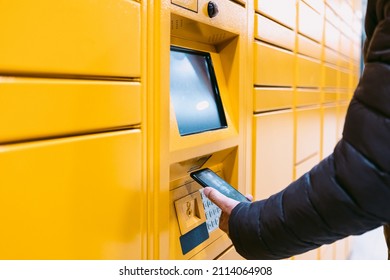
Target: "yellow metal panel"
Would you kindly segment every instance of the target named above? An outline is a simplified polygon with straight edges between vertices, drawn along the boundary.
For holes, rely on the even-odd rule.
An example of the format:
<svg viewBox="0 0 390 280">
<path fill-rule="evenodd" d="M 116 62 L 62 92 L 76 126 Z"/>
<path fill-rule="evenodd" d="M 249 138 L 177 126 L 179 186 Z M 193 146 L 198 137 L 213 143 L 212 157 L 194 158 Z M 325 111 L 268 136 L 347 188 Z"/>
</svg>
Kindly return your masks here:
<svg viewBox="0 0 390 280">
<path fill-rule="evenodd" d="M 203 43 L 216 45 L 224 41 L 227 41 L 232 33 L 236 35 L 243 32 L 247 33 L 247 12 L 244 5 L 240 5 L 237 1 L 213 0 L 218 7 L 219 13 L 214 17 L 210 19 L 207 9 L 209 0 L 198 0 L 198 13 L 194 13 L 192 10 L 186 9 L 172 3 L 171 0 L 165 0 L 167 6 L 162 3 L 163 9 L 168 8 L 171 15 L 172 22 L 167 17 L 165 23 L 169 23 L 171 30 L 171 34 L 168 33 L 168 39 L 170 35 L 183 39 L 192 40 Z M 179 2 L 193 2 L 193 0 L 179 0 Z"/>
<path fill-rule="evenodd" d="M 256 0 L 255 3 L 255 10 L 262 13 L 275 20 L 291 28 L 295 28 L 296 22 L 296 6 L 295 1 L 287 0 L 271 0 L 273 1 L 265 0 Z"/>
<path fill-rule="evenodd" d="M 284 109 L 293 107 L 293 92 L 292 88 L 254 88 L 254 112 L 266 111 L 278 109 Z"/>
<path fill-rule="evenodd" d="M 269 85 L 290 86 L 293 84 L 294 62 L 294 57 L 293 53 L 272 46 L 257 42 L 254 46 L 254 58 L 255 63 L 254 68 L 254 83 L 257 85 Z"/>
<path fill-rule="evenodd" d="M 335 242 L 335 252 L 334 250 L 335 255 L 336 256 L 334 256 L 336 260 L 346 260 L 348 256 L 347 247 L 348 239 L 345 238 L 345 239 L 340 240 Z"/>
<path fill-rule="evenodd" d="M 309 108 L 307 109 L 300 109 L 296 111 L 297 119 L 297 126 L 296 137 L 297 141 L 296 148 L 296 163 L 299 163 L 311 157 L 315 154 L 319 154 L 320 150 L 320 123 L 321 113 L 319 108 Z"/>
<path fill-rule="evenodd" d="M 338 74 L 338 70 L 331 66 L 327 65 L 325 67 L 325 87 L 334 88 L 336 88 L 338 85 L 337 78 Z"/>
<path fill-rule="evenodd" d="M 0 8 L 1 13 L 0 25 L 7 28 L 0 28 L 0 72 L 21 72 L 93 75 L 140 77 L 140 3 L 134 1 L 118 0 L 84 1 L 78 0 L 57 1 L 41 0 L 34 1 L 0 1 Z"/>
<path fill-rule="evenodd" d="M 186 9 L 188 9 L 195 12 L 198 12 L 198 0 L 172 0 L 171 3 L 177 5 Z"/>
<path fill-rule="evenodd" d="M 141 134 L 139 130 L 99 134 L 19 144 L 0 146 L 0 218 L 1 222 L 0 241 L 0 259 L 140 259 L 144 257 L 145 245 L 145 203 L 141 177 Z"/>
<path fill-rule="evenodd" d="M 15 141 L 19 140 L 93 131 L 136 124 L 141 124 L 141 88 L 140 83 L 122 82 L 107 82 L 75 80 L 39 79 L 17 78 L 0 78 L 0 135 L 0 142 Z"/>
<path fill-rule="evenodd" d="M 296 174 L 296 180 L 307 172 L 311 170 L 319 161 L 319 153 L 315 154 L 309 158 L 300 163 L 295 166 Z"/>
<path fill-rule="evenodd" d="M 326 0 L 325 11 L 326 9 L 326 17 L 332 22 L 337 23 L 336 26 L 338 26 L 338 21 L 340 21 L 336 13 L 339 11 L 339 7 L 340 5 L 339 0 Z"/>
<path fill-rule="evenodd" d="M 352 58 L 350 57 L 350 53 L 347 54 L 348 56 L 341 54 L 339 56 L 339 66 L 344 68 L 349 69 L 350 65 L 352 61 Z"/>
<path fill-rule="evenodd" d="M 317 42 L 321 42 L 322 40 L 323 21 L 323 17 L 317 12 L 309 7 L 308 5 L 301 1 L 299 3 L 299 23 L 298 28 L 301 33 L 317 41 Z"/>
<path fill-rule="evenodd" d="M 255 38 L 265 41 L 269 42 L 275 45 L 278 45 L 287 49 L 293 50 L 295 42 L 295 35 L 294 31 L 279 24 L 278 23 L 258 14 L 255 14 Z"/>
<path fill-rule="evenodd" d="M 337 92 L 332 90 L 328 91 L 325 91 L 324 94 L 324 100 L 323 98 L 324 103 L 329 103 L 336 102 L 337 100 Z"/>
<path fill-rule="evenodd" d="M 349 78 L 350 74 L 349 73 L 344 71 L 340 71 L 340 87 L 345 88 L 349 88 Z"/>
<path fill-rule="evenodd" d="M 341 33 L 340 36 L 340 47 L 339 49 L 340 53 L 348 57 L 352 55 L 352 44 L 353 46 L 351 39 L 350 39 L 345 35 Z"/>
<path fill-rule="evenodd" d="M 352 82 L 352 89 L 356 88 L 358 84 L 360 77 L 360 75 L 354 75 L 353 73 Z"/>
<path fill-rule="evenodd" d="M 320 61 L 312 59 L 311 58 L 298 55 L 297 65 L 298 69 L 298 73 L 297 84 L 298 86 L 311 87 L 319 87 L 320 85 L 321 73 L 321 66 Z"/>
<path fill-rule="evenodd" d="M 319 90 L 309 89 L 298 89 L 296 92 L 296 99 L 295 97 L 297 107 L 301 106 L 305 106 L 319 104 L 321 101 L 321 93 Z"/>
<path fill-rule="evenodd" d="M 349 97 L 349 95 L 348 91 L 342 90 L 344 91 L 340 91 L 339 96 L 339 100 L 342 101 L 348 101 Z"/>
<path fill-rule="evenodd" d="M 352 28 L 356 36 L 354 37 L 354 41 L 357 42 L 359 42 L 359 39 L 361 39 L 362 29 L 362 10 L 360 9 L 357 11 L 355 11 L 352 26 Z M 361 3 L 363 1 L 356 1 Z"/>
<path fill-rule="evenodd" d="M 318 260 L 320 255 L 319 250 L 320 249 L 314 249 L 299 255 L 294 256 L 294 260 Z"/>
<path fill-rule="evenodd" d="M 294 127 L 293 112 L 289 110 L 270 113 L 260 114 L 254 116 L 254 146 L 253 150 L 254 166 L 253 170 L 254 178 L 255 198 L 258 199 L 266 198 L 285 187 L 293 180 L 293 142 L 294 144 L 293 135 Z"/>
<path fill-rule="evenodd" d="M 333 244 L 328 244 L 330 245 L 325 245 L 321 246 L 319 250 L 320 250 L 320 259 L 323 260 L 332 260 L 334 259 L 333 254 L 334 256 L 334 249 L 335 245 Z"/>
<path fill-rule="evenodd" d="M 340 31 L 332 24 L 327 21 L 325 21 L 325 45 L 335 50 L 338 50 L 339 48 L 340 35 Z"/>
<path fill-rule="evenodd" d="M 325 107 L 323 110 L 323 141 L 322 154 L 322 158 L 324 158 L 331 154 L 336 144 L 337 138 L 337 108 L 334 104 L 333 106 Z"/>
<path fill-rule="evenodd" d="M 306 3 L 312 8 L 318 12 L 321 13 L 325 12 L 324 11 L 325 1 L 323 0 L 302 0 Z"/>
<path fill-rule="evenodd" d="M 318 59 L 321 59 L 321 54 L 322 48 L 320 44 L 316 42 L 301 35 L 298 35 L 298 52 L 305 55 Z"/>
<path fill-rule="evenodd" d="M 342 20 L 340 21 L 341 31 L 349 36 L 352 35 L 352 30 L 353 18 L 354 14 L 351 5 L 350 5 L 345 1 L 340 1 L 340 9 L 338 13 L 340 17 Z"/>
<path fill-rule="evenodd" d="M 339 56 L 338 52 L 335 51 L 329 48 L 325 47 L 324 49 L 325 57 L 325 61 L 335 65 L 338 65 L 339 60 Z"/>
</svg>

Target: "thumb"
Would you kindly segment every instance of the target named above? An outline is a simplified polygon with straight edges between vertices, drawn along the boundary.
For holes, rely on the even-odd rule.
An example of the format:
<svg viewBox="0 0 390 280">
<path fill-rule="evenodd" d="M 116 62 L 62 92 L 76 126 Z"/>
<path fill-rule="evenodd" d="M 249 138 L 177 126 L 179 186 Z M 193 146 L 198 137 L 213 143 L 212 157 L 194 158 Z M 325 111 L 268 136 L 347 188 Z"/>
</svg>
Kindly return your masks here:
<svg viewBox="0 0 390 280">
<path fill-rule="evenodd" d="M 213 188 L 209 187 L 205 187 L 204 190 L 204 195 L 208 198 L 215 204 L 224 212 L 230 215 L 233 209 L 239 202 L 226 196 L 222 194 L 217 190 Z"/>
</svg>

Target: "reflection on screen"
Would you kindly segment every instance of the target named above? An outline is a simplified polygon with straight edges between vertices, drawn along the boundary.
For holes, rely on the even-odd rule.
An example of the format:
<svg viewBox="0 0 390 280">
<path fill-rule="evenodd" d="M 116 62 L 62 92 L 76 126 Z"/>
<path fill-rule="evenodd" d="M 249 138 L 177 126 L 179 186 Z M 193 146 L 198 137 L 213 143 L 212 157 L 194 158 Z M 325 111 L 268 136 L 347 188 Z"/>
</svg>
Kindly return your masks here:
<svg viewBox="0 0 390 280">
<path fill-rule="evenodd" d="M 175 112 L 180 134 L 181 136 L 226 127 L 227 125 L 212 66 L 209 54 L 201 52 L 196 52 L 172 47 L 170 54 L 170 93 L 171 99 Z"/>
</svg>

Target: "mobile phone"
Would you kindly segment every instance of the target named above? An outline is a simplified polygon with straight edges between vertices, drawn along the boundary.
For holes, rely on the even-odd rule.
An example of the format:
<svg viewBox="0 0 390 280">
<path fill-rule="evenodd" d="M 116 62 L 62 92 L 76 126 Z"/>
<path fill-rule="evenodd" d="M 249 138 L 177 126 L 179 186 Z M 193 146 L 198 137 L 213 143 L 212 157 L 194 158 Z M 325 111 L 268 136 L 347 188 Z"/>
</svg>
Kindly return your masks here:
<svg viewBox="0 0 390 280">
<path fill-rule="evenodd" d="M 205 168 L 200 170 L 190 173 L 190 176 L 203 187 L 211 187 L 217 190 L 221 193 L 228 197 L 241 202 L 249 202 L 250 200 L 248 199 L 241 193 L 210 169 L 209 168 Z"/>
</svg>

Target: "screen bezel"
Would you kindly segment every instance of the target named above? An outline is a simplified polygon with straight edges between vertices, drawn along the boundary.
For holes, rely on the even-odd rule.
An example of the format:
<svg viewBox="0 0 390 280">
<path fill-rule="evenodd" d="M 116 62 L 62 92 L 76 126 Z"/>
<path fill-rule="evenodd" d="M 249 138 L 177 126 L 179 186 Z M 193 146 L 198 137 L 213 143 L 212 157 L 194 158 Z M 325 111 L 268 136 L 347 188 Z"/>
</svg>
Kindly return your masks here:
<svg viewBox="0 0 390 280">
<path fill-rule="evenodd" d="M 197 131 L 190 132 L 186 133 L 181 133 L 179 128 L 179 124 L 177 118 L 176 112 L 173 104 L 173 108 L 175 115 L 176 121 L 179 131 L 180 136 L 185 136 L 203 133 L 203 132 L 212 131 L 223 129 L 228 127 L 228 125 L 224 108 L 223 103 L 218 85 L 217 79 L 211 57 L 210 53 L 202 51 L 186 48 L 171 45 L 170 50 L 171 51 L 181 52 L 204 57 L 206 62 L 208 72 L 210 79 L 211 86 L 214 96 L 215 104 L 217 108 L 219 120 L 220 120 L 220 126 L 213 128 L 208 128 Z"/>
</svg>

